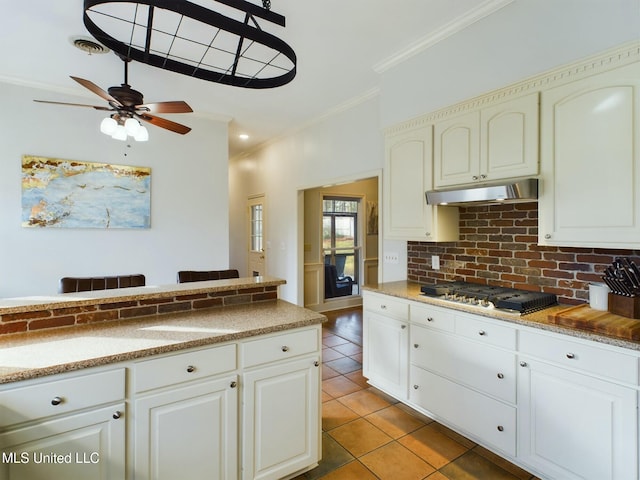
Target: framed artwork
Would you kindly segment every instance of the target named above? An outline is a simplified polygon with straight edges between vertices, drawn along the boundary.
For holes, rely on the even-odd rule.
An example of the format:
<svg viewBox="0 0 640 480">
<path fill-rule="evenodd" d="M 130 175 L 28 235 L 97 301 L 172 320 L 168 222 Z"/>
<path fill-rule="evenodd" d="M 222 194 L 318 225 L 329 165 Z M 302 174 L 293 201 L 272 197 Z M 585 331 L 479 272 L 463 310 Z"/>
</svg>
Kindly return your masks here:
<svg viewBox="0 0 640 480">
<path fill-rule="evenodd" d="M 22 156 L 22 226 L 40 228 L 102 228 L 142 229 L 150 228 L 150 201 L 151 169 L 147 167 L 140 167 L 78 161 L 27 155 Z"/>
</svg>

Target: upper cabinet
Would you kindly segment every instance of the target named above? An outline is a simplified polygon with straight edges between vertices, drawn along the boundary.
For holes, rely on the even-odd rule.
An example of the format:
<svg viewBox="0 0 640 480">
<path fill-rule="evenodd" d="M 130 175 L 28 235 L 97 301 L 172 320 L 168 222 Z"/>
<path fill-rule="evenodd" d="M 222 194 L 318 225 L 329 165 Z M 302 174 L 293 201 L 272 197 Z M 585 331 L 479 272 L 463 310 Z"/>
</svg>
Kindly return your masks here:
<svg viewBox="0 0 640 480">
<path fill-rule="evenodd" d="M 640 248 L 640 102 L 640 63 L 630 65 L 572 82 L 543 92 L 541 108 L 541 190 L 539 202 L 539 244 L 589 247 Z"/>
<path fill-rule="evenodd" d="M 425 192 L 432 188 L 432 125 L 422 125 L 395 133 L 390 133 L 385 138 L 385 157 L 383 211 L 384 238 L 423 241 L 457 241 L 459 237 L 458 216 L 458 209 L 454 207 L 431 206 L 426 204 Z"/>
<path fill-rule="evenodd" d="M 434 189 L 481 182 L 494 182 L 502 179 L 538 175 L 538 122 L 539 98 L 537 92 L 475 110 L 436 122 L 434 128 Z"/>
</svg>

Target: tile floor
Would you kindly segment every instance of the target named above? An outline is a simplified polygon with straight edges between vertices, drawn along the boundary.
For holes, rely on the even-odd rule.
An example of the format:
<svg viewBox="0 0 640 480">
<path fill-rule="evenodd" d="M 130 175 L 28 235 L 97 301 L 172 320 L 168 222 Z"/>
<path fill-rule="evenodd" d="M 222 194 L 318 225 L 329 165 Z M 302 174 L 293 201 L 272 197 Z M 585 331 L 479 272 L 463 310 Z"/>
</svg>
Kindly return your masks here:
<svg viewBox="0 0 640 480">
<path fill-rule="evenodd" d="M 462 436 L 400 403 L 367 384 L 362 374 L 362 317 L 360 308 L 327 314 L 329 320 L 323 328 L 322 434 L 323 458 L 318 467 L 297 477 L 296 480 L 318 479 L 331 480 L 367 480 L 371 479 L 392 480 L 416 479 L 441 480 L 529 480 L 535 477 Z"/>
</svg>

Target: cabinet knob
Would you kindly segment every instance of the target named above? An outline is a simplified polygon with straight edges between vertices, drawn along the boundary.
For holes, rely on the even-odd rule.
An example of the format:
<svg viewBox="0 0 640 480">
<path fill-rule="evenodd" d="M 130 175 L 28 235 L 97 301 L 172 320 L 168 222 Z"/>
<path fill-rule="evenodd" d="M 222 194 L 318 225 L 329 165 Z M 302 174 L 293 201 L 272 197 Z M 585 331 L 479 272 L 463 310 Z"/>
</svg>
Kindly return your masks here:
<svg viewBox="0 0 640 480">
<path fill-rule="evenodd" d="M 545 234 L 544 237 L 546 239 L 551 239 L 551 234 Z"/>
<path fill-rule="evenodd" d="M 314 366 L 317 367 L 321 364 L 320 363 L 319 361 L 314 361 Z"/>
<path fill-rule="evenodd" d="M 419 344 L 415 343 L 417 344 L 414 344 L 414 348 L 417 348 L 415 349 L 419 348 Z"/>
<path fill-rule="evenodd" d="M 485 178 L 486 180 L 487 176 L 486 174 L 482 174 L 481 176 L 480 174 L 480 179 L 484 180 Z"/>
<path fill-rule="evenodd" d="M 526 367 L 529 365 L 524 361 L 522 361 L 518 364 L 522 367 Z"/>
<path fill-rule="evenodd" d="M 115 411 L 112 416 L 112 418 L 117 420 L 118 419 L 122 417 L 122 412 L 118 411 Z"/>
<path fill-rule="evenodd" d="M 497 428 L 498 431 L 502 432 L 504 431 L 504 427 L 500 425 L 498 425 Z"/>
<path fill-rule="evenodd" d="M 570 352 L 566 354 L 566 357 L 569 359 L 573 359 L 575 358 L 575 354 Z"/>
<path fill-rule="evenodd" d="M 380 308 L 383 310 L 386 310 L 387 308 L 387 306 L 383 304 L 381 306 L 380 304 Z"/>
<path fill-rule="evenodd" d="M 63 404 L 63 398 L 58 396 L 55 396 L 51 401 L 51 405 L 56 406 L 61 404 L 62 402 Z"/>
<path fill-rule="evenodd" d="M 419 389 L 419 385 L 413 385 L 413 387 L 415 390 Z"/>
<path fill-rule="evenodd" d="M 487 333 L 483 330 L 481 330 L 477 333 L 481 336 L 483 336 Z"/>
<path fill-rule="evenodd" d="M 425 232 L 425 236 L 428 237 L 432 236 L 431 235 L 431 232 Z"/>
<path fill-rule="evenodd" d="M 408 327 L 405 325 L 401 325 L 401 329 L 405 329 Z"/>
<path fill-rule="evenodd" d="M 282 352 L 287 352 L 289 351 L 289 347 L 285 345 L 281 347 Z"/>
<path fill-rule="evenodd" d="M 230 384 L 230 388 L 232 388 L 232 389 L 237 387 L 237 383 L 236 381 L 232 381 Z"/>
<path fill-rule="evenodd" d="M 192 365 L 189 365 L 186 369 L 187 372 L 189 373 L 193 373 L 196 369 L 196 367 Z"/>
<path fill-rule="evenodd" d="M 432 322 L 434 321 L 433 317 L 428 317 L 427 320 L 428 322 Z"/>
<path fill-rule="evenodd" d="M 476 181 L 480 178 L 476 175 L 474 175 L 473 177 L 472 175 L 472 180 Z"/>
<path fill-rule="evenodd" d="M 504 374 L 502 373 L 498 373 L 497 376 L 498 379 L 502 379 L 504 378 Z"/>
</svg>

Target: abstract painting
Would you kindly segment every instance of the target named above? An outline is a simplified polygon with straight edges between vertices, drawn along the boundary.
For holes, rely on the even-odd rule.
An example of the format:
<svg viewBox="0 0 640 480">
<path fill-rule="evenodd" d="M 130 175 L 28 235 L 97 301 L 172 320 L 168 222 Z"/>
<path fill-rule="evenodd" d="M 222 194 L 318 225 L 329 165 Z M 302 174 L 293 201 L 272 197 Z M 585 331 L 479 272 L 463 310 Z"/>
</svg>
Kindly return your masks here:
<svg viewBox="0 0 640 480">
<path fill-rule="evenodd" d="M 27 227 L 89 228 L 113 228 L 136 229 L 150 228 L 150 194 L 151 168 L 67 160 L 27 155 L 22 156 L 22 226 Z"/>
</svg>

